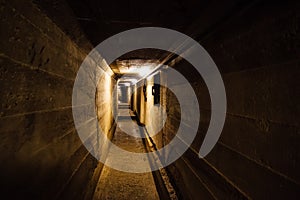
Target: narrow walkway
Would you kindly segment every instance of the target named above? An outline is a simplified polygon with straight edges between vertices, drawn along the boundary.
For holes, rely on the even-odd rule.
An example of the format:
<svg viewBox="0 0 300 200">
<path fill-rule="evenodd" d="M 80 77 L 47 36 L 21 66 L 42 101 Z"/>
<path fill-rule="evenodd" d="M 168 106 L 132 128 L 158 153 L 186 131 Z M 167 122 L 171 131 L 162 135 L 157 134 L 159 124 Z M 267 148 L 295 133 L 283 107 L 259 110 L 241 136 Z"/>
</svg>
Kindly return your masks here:
<svg viewBox="0 0 300 200">
<path fill-rule="evenodd" d="M 96 188 L 93 200 L 124 200 L 133 199 L 150 200 L 154 200 L 159 199 L 152 173 L 128 173 L 120 171 L 115 170 L 106 166 L 104 166 Z M 137 152 L 146 152 L 145 148 L 141 138 L 136 138 L 128 135 L 121 130 L 119 126 L 132 126 L 129 122 L 133 116 L 129 109 L 128 110 L 129 106 L 123 105 L 119 107 L 119 114 L 118 125 L 112 142 L 124 149 L 128 151 Z M 139 132 L 138 127 L 130 127 L 134 132 Z M 108 154 L 108 159 L 113 159 Z"/>
</svg>

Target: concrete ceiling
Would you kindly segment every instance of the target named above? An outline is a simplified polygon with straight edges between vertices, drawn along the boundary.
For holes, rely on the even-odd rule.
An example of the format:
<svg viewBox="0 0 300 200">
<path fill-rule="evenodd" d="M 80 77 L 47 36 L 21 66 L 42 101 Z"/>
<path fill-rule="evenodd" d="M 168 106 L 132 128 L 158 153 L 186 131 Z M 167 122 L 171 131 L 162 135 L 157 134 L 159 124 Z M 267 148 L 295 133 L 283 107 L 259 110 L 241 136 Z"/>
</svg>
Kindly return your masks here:
<svg viewBox="0 0 300 200">
<path fill-rule="evenodd" d="M 231 20 L 237 17 L 254 4 L 263 0 L 230 0 L 226 1 L 210 0 L 156 0 L 148 1 L 126 0 L 119 1 L 115 0 L 106 1 L 98 0 L 33 0 L 69 37 L 88 53 L 92 48 L 107 38 L 113 35 L 129 29 L 148 26 L 152 26 L 168 28 L 182 32 L 200 42 L 210 36 Z M 145 63 L 149 60 L 155 60 L 164 64 L 168 64 L 172 59 L 176 58 L 176 55 L 172 55 L 167 52 L 162 52 L 152 49 L 144 49 L 130 52 L 117 59 L 120 60 L 126 60 L 135 59 Z M 117 78 L 123 75 L 120 71 L 116 61 L 109 65 L 115 73 Z"/>
<path fill-rule="evenodd" d="M 148 26 L 161 27 L 168 28 L 182 32 L 199 41 L 210 34 L 215 31 L 223 24 L 242 10 L 250 5 L 252 0 L 230 0 L 226 1 L 210 0 L 156 0 L 148 1 L 126 0 L 119 1 L 115 0 L 106 1 L 98 0 L 33 0 L 46 11 L 57 24 L 78 44 L 89 51 L 92 47 L 97 45 L 107 38 L 113 35 L 129 29 Z M 123 55 L 110 65 L 117 78 L 123 75 L 119 67 L 118 62 L 129 60 L 135 60 L 140 62 L 139 66 L 145 65 L 148 61 L 166 64 L 176 57 L 168 52 L 164 52 L 153 49 L 142 49 Z M 90 42 L 86 42 L 86 37 Z"/>
<path fill-rule="evenodd" d="M 69 5 L 73 10 L 77 19 L 91 42 L 95 46 L 105 39 L 117 33 L 133 28 L 149 26 L 165 27 L 180 31 L 184 31 L 187 27 L 196 17 L 201 10 L 209 1 L 197 0 L 167 0 L 163 1 L 159 0 L 146 1 L 128 0 L 120 1 L 112 0 L 108 1 L 90 0 L 68 0 Z M 160 63 L 166 60 L 172 55 L 168 52 L 152 49 L 143 49 L 132 52 L 130 52 L 120 57 L 117 62 L 113 62 L 110 66 L 118 78 L 124 75 L 124 71 L 119 63 L 123 61 L 134 60 L 139 62 L 138 66 L 144 66 L 149 64 L 149 60 L 153 63 Z M 129 78 L 135 76 L 132 74 L 126 74 Z"/>
<path fill-rule="evenodd" d="M 98 0 L 67 0 L 70 6 L 73 10 L 76 16 L 92 43 L 96 45 L 106 38 L 122 31 L 143 26 L 156 26 L 170 28 L 175 30 L 182 31 L 195 19 L 203 7 L 210 1 L 198 0 L 154 0 L 150 1 L 126 0 L 119 1 L 115 0 L 104 1 Z"/>
</svg>

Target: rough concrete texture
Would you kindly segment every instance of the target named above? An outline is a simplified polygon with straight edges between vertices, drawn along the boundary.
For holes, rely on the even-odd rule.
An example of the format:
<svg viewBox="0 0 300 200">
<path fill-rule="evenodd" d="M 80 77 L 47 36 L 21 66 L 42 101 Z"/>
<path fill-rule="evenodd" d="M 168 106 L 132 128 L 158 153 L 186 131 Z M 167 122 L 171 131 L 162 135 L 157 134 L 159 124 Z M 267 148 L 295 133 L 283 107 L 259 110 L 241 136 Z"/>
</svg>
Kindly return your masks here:
<svg viewBox="0 0 300 200">
<path fill-rule="evenodd" d="M 282 4 L 276 1 L 272 4 L 260 2 L 238 12 L 220 23 L 215 24 L 211 21 L 198 20 L 192 26 L 191 31 L 213 58 L 221 71 L 227 93 L 228 107 L 225 126 L 219 141 L 211 153 L 204 159 L 199 159 L 197 154 L 208 127 L 210 119 L 210 98 L 206 87 L 202 79 L 189 63 L 179 58 L 169 64 L 188 78 L 197 94 L 200 105 L 201 115 L 198 132 L 196 139 L 188 151 L 177 161 L 168 167 L 169 174 L 183 199 L 197 199 L 201 197 L 205 199 L 242 199 L 246 198 L 263 199 L 276 199 L 287 198 L 294 199 L 300 195 L 300 181 L 299 124 L 300 108 L 298 102 L 300 97 L 299 92 L 299 33 L 299 3 Z M 159 146 L 166 144 L 173 138 L 177 130 L 181 115 L 180 108 L 175 96 L 168 91 L 161 91 L 161 102 L 166 108 L 168 116 L 163 132 L 152 139 Z M 146 110 L 139 113 L 147 115 L 147 102 L 143 101 L 139 107 Z M 205 32 L 205 26 L 212 27 L 209 32 Z M 191 119 L 185 125 L 197 123 Z M 185 85 L 177 85 L 184 91 Z M 207 13 L 202 13 L 204 20 Z M 151 99 L 151 93 L 147 98 Z M 146 124 L 150 122 L 143 120 Z"/>
<path fill-rule="evenodd" d="M 216 198 L 236 198 L 273 199 L 288 198 L 293 199 L 300 195 L 299 177 L 300 157 L 298 145 L 299 141 L 299 96 L 299 46 L 296 47 L 299 42 L 299 17 L 297 13 L 300 4 L 278 5 L 276 3 L 271 6 L 262 4 L 249 9 L 243 13 L 218 27 L 217 31 L 202 39 L 200 37 L 200 42 L 210 54 L 222 73 L 226 90 L 228 102 L 228 108 L 224 130 L 218 143 L 211 153 L 203 160 L 197 159 L 196 153 L 199 148 L 208 124 L 210 115 L 210 103 L 206 87 L 198 76 L 194 78 L 193 85 L 200 99 L 201 119 L 197 138 L 192 147 L 181 159 L 169 167 L 169 172 L 174 175 L 175 181 L 186 198 L 194 199 L 201 192 L 192 185 L 202 185 L 203 190 L 201 194 L 207 194 Z M 187 72 L 187 64 L 183 61 L 173 65 L 179 70 Z M 167 127 L 164 131 L 166 135 L 172 135 L 173 122 L 167 122 Z M 168 97 L 169 102 L 168 106 L 174 107 L 174 102 Z M 173 118 L 178 121 L 176 112 L 171 111 Z M 188 167 L 191 172 L 186 173 Z"/>
<path fill-rule="evenodd" d="M 2 199 L 92 199 L 97 182 L 99 187 L 94 197 L 114 198 L 140 197 L 146 199 L 157 198 L 150 173 L 133 176 L 104 167 L 102 178 L 99 179 L 103 166 L 88 153 L 77 135 L 72 117 L 72 89 L 76 75 L 80 65 L 92 46 L 84 35 L 88 35 L 95 46 L 100 41 L 120 31 L 141 26 L 161 26 L 181 30 L 198 41 L 210 54 L 221 72 L 227 93 L 228 106 L 225 125 L 219 141 L 210 154 L 204 159 L 199 159 L 197 154 L 207 130 L 210 119 L 210 98 L 206 87 L 201 77 L 190 64 L 179 57 L 173 56 L 166 64 L 182 73 L 190 82 L 198 98 L 201 111 L 201 118 L 200 122 L 188 118 L 185 125 L 189 127 L 195 123 L 199 123 L 198 135 L 192 145 L 182 157 L 165 169 L 180 199 L 298 199 L 300 195 L 299 106 L 300 96 L 299 72 L 300 38 L 299 1 L 242 1 L 236 0 L 206 3 L 202 1 L 147 1 L 148 6 L 141 5 L 136 1 L 129 3 L 124 1 L 117 5 L 112 1 L 105 2 L 72 0 L 64 1 L 38 1 L 0 0 L 0 89 L 1 93 L 0 128 L 0 189 Z M 104 76 L 97 84 L 95 99 L 99 124 L 110 139 L 113 135 L 115 124 L 111 110 L 116 110 L 116 104 L 111 103 L 118 95 L 111 92 L 116 82 L 111 76 Z M 161 148 L 174 138 L 181 118 L 180 106 L 174 95 L 165 88 L 161 88 L 160 101 L 168 115 L 164 128 L 152 140 L 156 148 Z M 138 114 L 139 123 L 159 125 L 162 115 L 154 110 L 155 117 L 149 115 L 149 110 L 153 102 L 152 90 L 153 82 L 151 78 L 134 86 L 132 109 Z M 96 146 L 104 154 L 108 153 L 107 146 Z M 164 79 L 166 71 L 160 71 L 161 81 L 172 84 Z M 97 135 L 93 135 L 89 140 L 97 145 Z M 107 64 L 102 63 L 100 67 L 105 71 L 109 71 Z M 141 8 L 141 12 L 129 12 L 135 8 Z M 147 93 L 143 93 L 143 84 L 146 83 Z M 136 187 L 145 192 L 138 193 L 132 186 Z M 176 86 L 184 89 L 186 84 Z M 136 143 L 141 150 L 141 143 Z"/>
<path fill-rule="evenodd" d="M 0 162 L 1 192 L 3 196 L 11 199 L 16 198 L 44 199 L 63 198 L 81 199 L 85 194 L 85 189 L 90 181 L 98 182 L 97 178 L 91 179 L 98 163 L 87 151 L 77 135 L 72 118 L 72 87 L 78 68 L 89 50 L 87 46 L 80 47 L 51 20 L 29 1 L 0 1 L 0 68 L 1 106 L 0 117 L 1 147 Z M 105 85 L 101 85 L 99 89 L 112 87 L 112 79 Z M 105 116 L 100 120 L 111 121 L 110 116 Z M 110 110 L 110 104 L 106 102 L 106 107 Z M 111 127 L 105 127 L 107 132 Z M 110 126 L 113 123 L 106 123 Z"/>
</svg>

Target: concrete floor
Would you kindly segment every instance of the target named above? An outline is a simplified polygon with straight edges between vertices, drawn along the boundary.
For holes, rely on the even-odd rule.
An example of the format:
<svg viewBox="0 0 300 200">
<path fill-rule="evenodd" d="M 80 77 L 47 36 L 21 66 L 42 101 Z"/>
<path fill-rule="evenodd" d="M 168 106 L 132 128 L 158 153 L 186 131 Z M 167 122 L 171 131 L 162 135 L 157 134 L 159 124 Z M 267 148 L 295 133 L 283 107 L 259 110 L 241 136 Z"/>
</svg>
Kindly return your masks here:
<svg viewBox="0 0 300 200">
<path fill-rule="evenodd" d="M 159 199 L 152 173 L 128 173 L 116 170 L 109 167 L 108 166 L 104 166 L 95 191 L 93 199 L 99 200 L 108 199 L 135 199 L 152 200 Z M 133 114 L 130 114 L 130 110 L 123 105 L 119 110 L 119 116 L 118 125 L 113 139 L 113 143 L 124 149 L 128 151 L 137 152 L 146 152 L 145 148 L 141 138 L 132 137 L 125 133 L 119 128 L 122 126 L 129 126 L 134 132 L 139 133 L 138 126 L 132 126 L 132 123 L 129 123 L 130 117 Z M 116 156 L 110 156 L 110 152 L 107 157 L 109 163 L 111 159 L 117 159 Z M 130 160 L 130 158 L 121 158 L 125 160 Z"/>
</svg>

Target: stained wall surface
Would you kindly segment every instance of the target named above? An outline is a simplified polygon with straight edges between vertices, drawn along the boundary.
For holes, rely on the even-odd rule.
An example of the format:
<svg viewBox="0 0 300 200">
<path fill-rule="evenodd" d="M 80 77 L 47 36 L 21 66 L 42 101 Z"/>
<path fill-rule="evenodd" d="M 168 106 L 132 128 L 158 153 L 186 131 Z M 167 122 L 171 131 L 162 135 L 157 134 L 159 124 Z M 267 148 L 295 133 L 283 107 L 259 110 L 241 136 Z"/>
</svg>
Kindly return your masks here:
<svg viewBox="0 0 300 200">
<path fill-rule="evenodd" d="M 272 4 L 260 2 L 215 25 L 208 21 L 206 25 L 213 28 L 206 30 L 201 19 L 191 26 L 191 31 L 200 35 L 197 39 L 213 58 L 221 73 L 224 81 L 227 97 L 227 109 L 225 125 L 220 139 L 214 148 L 206 158 L 200 160 L 197 154 L 207 130 L 211 115 L 210 100 L 209 94 L 206 86 L 202 79 L 188 62 L 179 57 L 168 64 L 188 78 L 197 95 L 201 111 L 198 134 L 193 144 L 185 154 L 174 163 L 167 167 L 169 174 L 183 199 L 196 199 L 201 196 L 205 199 L 224 198 L 238 199 L 242 198 L 269 199 L 296 198 L 300 193 L 299 181 L 300 155 L 298 150 L 299 132 L 300 97 L 299 92 L 299 30 L 299 4 L 293 3 L 286 4 L 277 2 Z M 161 90 L 161 101 L 167 112 L 168 117 L 162 133 L 152 138 L 158 147 L 171 141 L 176 134 L 181 117 L 180 106 L 174 94 L 167 90 Z M 184 91 L 187 86 L 183 83 L 176 86 Z M 195 122 L 191 119 L 185 124 L 192 127 Z M 145 111 L 146 119 L 150 119 L 149 113 Z M 201 16 L 205 19 L 208 14 L 204 12 Z M 151 102 L 152 95 L 148 94 L 148 98 Z M 145 120 L 146 125 L 153 122 Z M 168 86 L 173 85 L 167 81 Z M 190 103 L 188 98 L 185 103 Z"/>
<path fill-rule="evenodd" d="M 262 4 L 250 9 L 241 16 L 224 26 L 218 31 L 223 35 L 216 33 L 203 41 L 203 45 L 211 55 L 222 72 L 227 94 L 228 108 L 225 126 L 219 143 L 207 158 L 207 163 L 211 165 L 245 195 L 254 198 L 294 198 L 299 195 L 299 177 L 300 155 L 298 150 L 299 132 L 299 85 L 297 78 L 299 74 L 299 21 L 298 10 L 300 5 L 295 3 L 266 5 Z M 236 27 L 233 34 L 232 26 Z"/>
<path fill-rule="evenodd" d="M 86 150 L 78 136 L 74 125 L 72 113 L 72 90 L 77 71 L 91 47 L 86 40 L 83 46 L 79 46 L 80 42 L 71 40 L 72 36 L 67 34 L 34 4 L 29 1 L 1 1 L 0 8 L 0 38 L 0 73 L 1 107 L 0 117 L 1 147 L 0 162 L 1 192 L 2 196 L 9 195 L 10 199 L 17 198 L 45 199 L 62 198 L 72 198 L 79 199 L 88 194 L 86 188 L 91 187 L 98 181 L 99 170 L 98 161 Z M 102 84 L 98 84 L 98 95 L 108 98 L 101 98 L 96 102 L 100 109 L 111 110 L 112 104 L 111 95 L 107 94 L 107 90 L 111 90 L 115 80 L 109 76 L 105 76 Z M 108 135 L 113 123 L 111 115 L 105 115 L 98 119 L 101 125 L 105 124 L 104 129 Z M 100 66 L 104 71 L 108 70 L 108 66 Z"/>
</svg>

